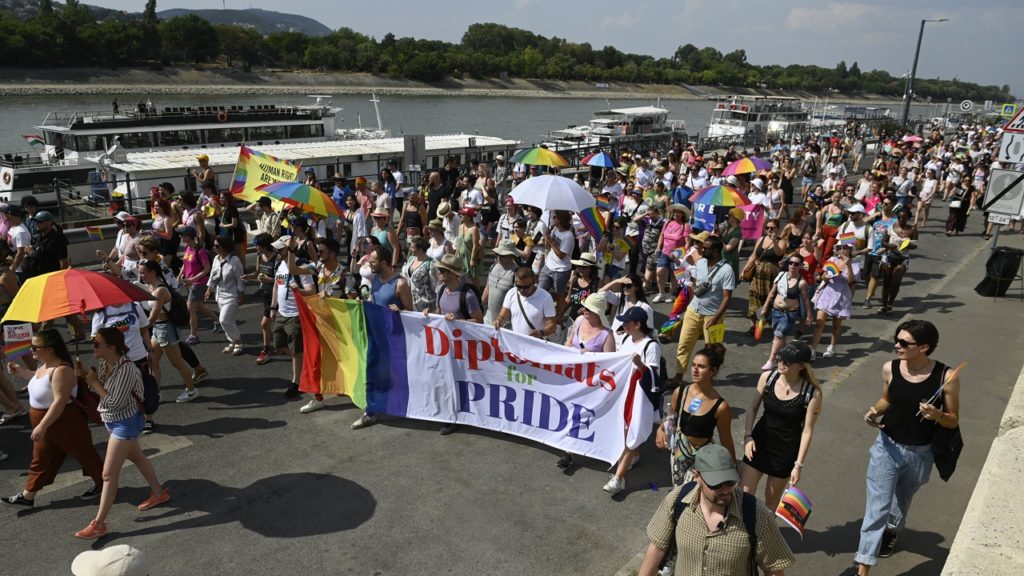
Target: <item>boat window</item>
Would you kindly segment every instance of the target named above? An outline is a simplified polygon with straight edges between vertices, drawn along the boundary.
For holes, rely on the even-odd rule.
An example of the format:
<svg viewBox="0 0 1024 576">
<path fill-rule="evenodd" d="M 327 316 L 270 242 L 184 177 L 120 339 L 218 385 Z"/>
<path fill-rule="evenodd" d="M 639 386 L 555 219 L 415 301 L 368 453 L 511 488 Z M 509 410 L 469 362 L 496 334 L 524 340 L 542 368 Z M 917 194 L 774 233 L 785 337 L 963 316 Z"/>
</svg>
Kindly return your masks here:
<svg viewBox="0 0 1024 576">
<path fill-rule="evenodd" d="M 195 145 L 202 144 L 199 130 L 171 130 L 158 132 L 159 146 L 172 146 Z"/>
<path fill-rule="evenodd" d="M 268 140 L 278 140 L 286 138 L 286 131 L 284 126 L 258 126 L 247 128 L 248 136 L 247 140 L 251 141 Z"/>
<path fill-rule="evenodd" d="M 75 141 L 75 151 L 92 151 L 105 149 L 99 135 L 88 135 L 86 136 L 78 136 L 74 137 Z"/>
<path fill-rule="evenodd" d="M 126 148 L 149 148 L 153 146 L 152 137 L 152 133 L 148 132 L 127 132 L 119 135 L 121 145 Z"/>
<path fill-rule="evenodd" d="M 205 130 L 206 136 L 206 143 L 212 143 L 241 142 L 245 141 L 245 130 L 241 127 L 226 127 L 222 128 Z"/>
<path fill-rule="evenodd" d="M 343 163 L 342 166 L 342 175 L 346 178 L 350 178 L 352 175 L 352 165 L 349 163 Z"/>
</svg>

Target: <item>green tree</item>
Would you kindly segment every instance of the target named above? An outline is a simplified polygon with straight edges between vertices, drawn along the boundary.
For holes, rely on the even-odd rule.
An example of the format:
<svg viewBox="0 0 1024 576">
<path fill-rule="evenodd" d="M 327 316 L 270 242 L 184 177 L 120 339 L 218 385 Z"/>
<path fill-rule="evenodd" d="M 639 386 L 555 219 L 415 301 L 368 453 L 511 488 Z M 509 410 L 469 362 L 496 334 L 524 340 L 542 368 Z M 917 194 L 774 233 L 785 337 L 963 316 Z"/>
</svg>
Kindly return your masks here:
<svg viewBox="0 0 1024 576">
<path fill-rule="evenodd" d="M 445 75 L 445 61 L 436 53 L 420 53 L 415 56 L 406 63 L 402 70 L 404 76 L 410 79 L 426 82 L 434 82 L 442 80 Z"/>
<path fill-rule="evenodd" d="M 156 28 L 158 21 L 156 7 L 156 0 L 147 0 L 142 15 L 142 22 L 144 26 Z"/>
<path fill-rule="evenodd" d="M 159 28 L 162 44 L 164 58 L 171 62 L 178 61 L 185 61 L 198 63 L 216 58 L 219 48 L 218 44 L 217 31 L 208 21 L 195 14 L 181 15 L 159 23 Z"/>
<path fill-rule="evenodd" d="M 52 0 L 40 0 L 38 14 L 42 17 L 47 17 L 52 15 L 54 11 L 53 6 Z"/>
</svg>

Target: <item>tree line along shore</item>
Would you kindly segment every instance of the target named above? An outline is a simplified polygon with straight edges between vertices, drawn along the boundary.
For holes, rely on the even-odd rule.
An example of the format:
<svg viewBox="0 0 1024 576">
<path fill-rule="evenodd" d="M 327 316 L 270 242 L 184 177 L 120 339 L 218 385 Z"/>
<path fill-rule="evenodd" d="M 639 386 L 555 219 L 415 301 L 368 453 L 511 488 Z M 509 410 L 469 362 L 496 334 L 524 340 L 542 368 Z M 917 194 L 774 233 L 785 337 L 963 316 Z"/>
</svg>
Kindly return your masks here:
<svg viewBox="0 0 1024 576">
<path fill-rule="evenodd" d="M 364 73 L 386 78 L 439 85 L 417 89 L 446 89 L 445 82 L 494 79 L 501 81 L 529 78 L 537 82 L 584 82 L 592 87 L 605 84 L 726 87 L 730 90 L 795 91 L 844 95 L 848 98 L 902 97 L 904 80 L 881 70 L 862 71 L 857 63 L 840 62 L 833 68 L 810 65 L 756 65 L 748 62 L 744 49 L 723 54 L 715 48 L 683 44 L 668 58 L 626 53 L 611 46 L 600 48 L 493 23 L 471 24 L 458 43 L 383 34 L 381 40 L 344 27 L 324 36 L 311 36 L 297 32 L 279 32 L 263 35 L 253 29 L 229 24 L 214 25 L 194 13 L 162 20 L 156 17 L 156 0 L 148 0 L 142 14 L 121 14 L 98 20 L 89 7 L 72 0 L 57 8 L 50 0 L 41 0 L 36 16 L 22 19 L 0 11 L 0 62 L 34 71 L 52 67 L 72 68 L 143 69 L 156 73 L 176 64 L 216 65 L 224 70 L 245 73 L 258 69 L 304 69 L 322 72 Z M 962 99 L 1012 101 L 1008 86 L 984 86 L 963 81 L 919 78 L 914 85 L 917 98 L 928 100 Z M 587 90 L 608 96 L 603 90 Z"/>
</svg>

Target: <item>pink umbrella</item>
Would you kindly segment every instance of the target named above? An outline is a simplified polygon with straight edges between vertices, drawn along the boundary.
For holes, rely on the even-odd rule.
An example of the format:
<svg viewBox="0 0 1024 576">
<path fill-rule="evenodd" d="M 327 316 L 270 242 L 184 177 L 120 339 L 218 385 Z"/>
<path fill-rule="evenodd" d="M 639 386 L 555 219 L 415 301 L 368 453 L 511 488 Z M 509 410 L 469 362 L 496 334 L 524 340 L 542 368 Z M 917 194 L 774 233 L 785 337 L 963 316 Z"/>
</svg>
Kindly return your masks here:
<svg viewBox="0 0 1024 576">
<path fill-rule="evenodd" d="M 913 143 L 922 142 L 923 138 L 917 135 L 908 135 L 903 138 L 903 142 L 908 142 Z"/>
</svg>

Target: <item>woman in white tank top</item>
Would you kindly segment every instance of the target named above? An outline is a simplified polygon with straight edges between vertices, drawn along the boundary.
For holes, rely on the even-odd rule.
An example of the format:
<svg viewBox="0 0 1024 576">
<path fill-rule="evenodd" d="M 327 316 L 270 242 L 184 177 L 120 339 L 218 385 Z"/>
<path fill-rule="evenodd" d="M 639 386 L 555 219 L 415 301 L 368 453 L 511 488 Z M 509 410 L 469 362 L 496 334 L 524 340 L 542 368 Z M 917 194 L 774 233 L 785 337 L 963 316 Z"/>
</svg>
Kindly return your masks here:
<svg viewBox="0 0 1024 576">
<path fill-rule="evenodd" d="M 46 329 L 38 332 L 32 339 L 32 354 L 39 367 L 33 372 L 13 362 L 8 362 L 8 371 L 17 377 L 29 380 L 30 419 L 32 424 L 33 456 L 24 490 L 0 501 L 7 505 L 32 508 L 36 494 L 43 488 L 52 484 L 66 457 L 70 455 L 80 463 L 84 474 L 92 478 L 95 485 L 81 495 L 82 499 L 99 496 L 102 485 L 102 461 L 93 444 L 83 410 L 73 403 L 78 391 L 70 355 L 60 333 L 54 329 Z"/>
</svg>

